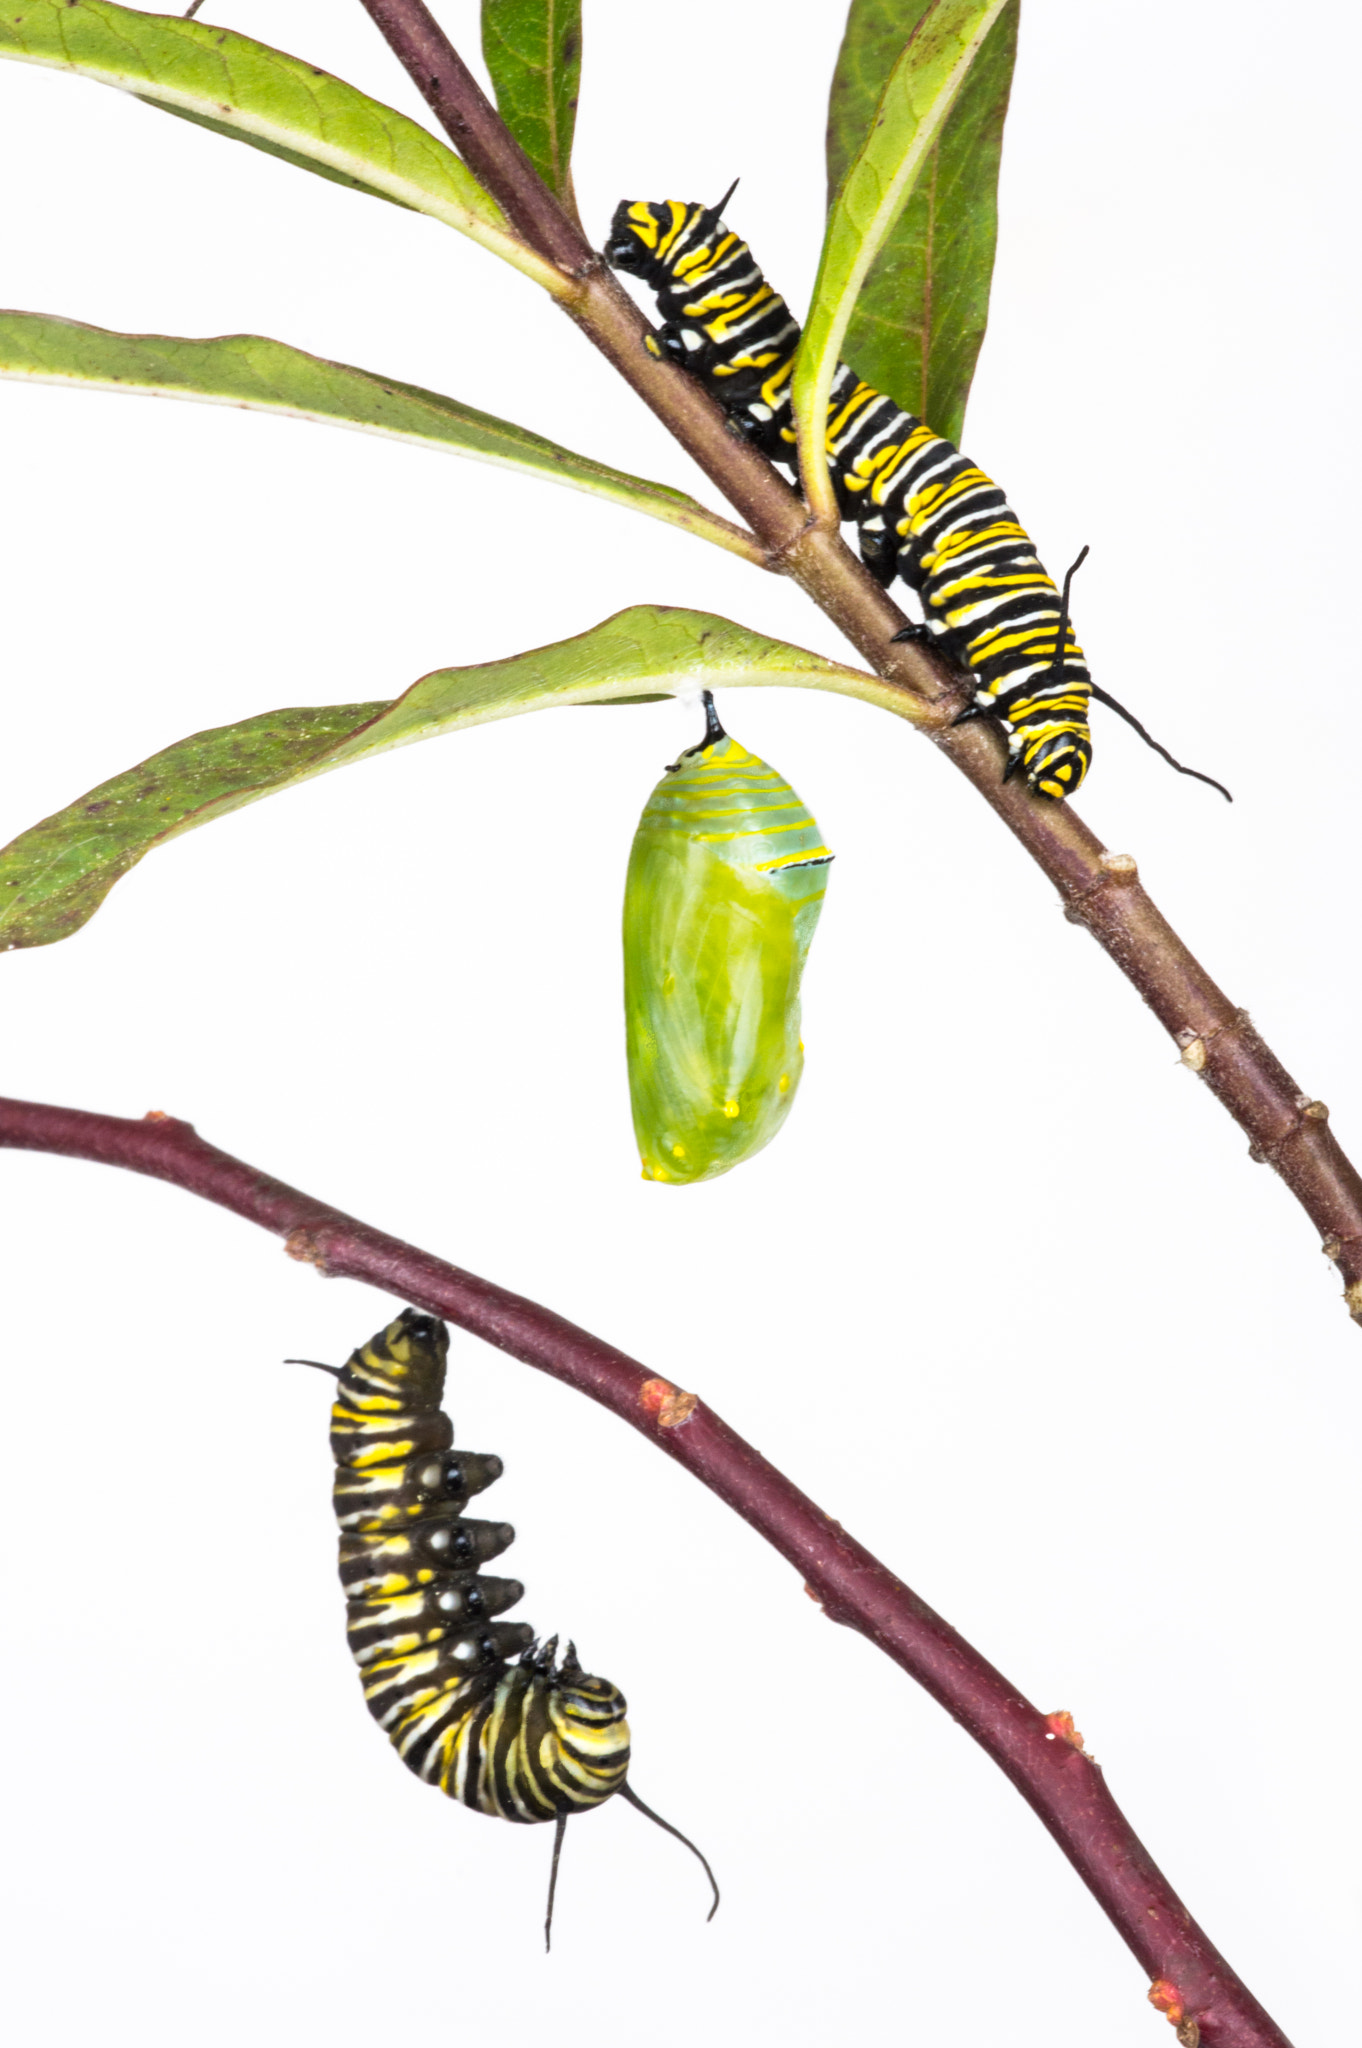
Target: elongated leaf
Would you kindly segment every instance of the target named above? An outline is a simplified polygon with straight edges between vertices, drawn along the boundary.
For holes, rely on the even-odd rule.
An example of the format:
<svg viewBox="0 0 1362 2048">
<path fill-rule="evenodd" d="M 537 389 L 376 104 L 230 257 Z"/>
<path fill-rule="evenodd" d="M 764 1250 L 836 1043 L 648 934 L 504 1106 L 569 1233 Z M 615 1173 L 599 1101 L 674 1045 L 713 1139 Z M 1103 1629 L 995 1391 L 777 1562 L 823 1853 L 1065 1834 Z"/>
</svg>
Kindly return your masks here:
<svg viewBox="0 0 1362 2048">
<path fill-rule="evenodd" d="M 889 76 L 870 133 L 849 167 L 829 217 L 809 321 L 805 328 L 793 381 L 804 489 L 819 515 L 834 523 L 838 515 L 826 472 L 824 434 L 827 400 L 848 324 L 863 283 L 912 194 L 983 41 L 1009 0 L 934 0 Z"/>
<path fill-rule="evenodd" d="M 452 150 L 412 120 L 303 60 L 211 24 L 136 11 L 107 0 L 13 0 L 0 11 L 0 57 L 56 68 L 123 90 L 168 112 L 177 112 L 320 173 L 429 214 L 491 249 L 553 292 L 567 289 L 567 281 L 513 235 L 499 209 Z"/>
<path fill-rule="evenodd" d="M 570 162 L 579 88 L 582 37 L 581 0 L 482 0 L 482 49 L 495 90 L 499 112 L 546 183 L 576 217 Z"/>
<path fill-rule="evenodd" d="M 938 137 L 917 187 L 872 265 L 848 324 L 842 352 L 863 380 L 888 393 L 958 446 L 968 395 L 986 326 L 997 229 L 996 189 L 1018 31 L 1019 0 L 1012 0 L 990 31 Z M 830 206 L 873 122 L 887 77 L 931 0 L 853 0 L 830 94 L 827 151 Z"/>
<path fill-rule="evenodd" d="M 240 335 L 202 339 L 121 334 L 46 315 L 0 310 L 0 376 L 211 402 L 277 412 L 358 429 L 517 469 L 557 484 L 588 491 L 683 528 L 754 561 L 764 560 L 758 544 L 742 529 L 712 513 L 685 494 L 614 470 L 455 400 L 345 365 L 318 358 L 262 336 Z"/>
<path fill-rule="evenodd" d="M 146 106 L 212 132 L 229 140 L 241 143 L 327 180 L 395 205 L 406 207 L 406 203 L 357 178 L 262 137 L 243 133 L 226 122 L 142 95 L 134 95 Z"/>
<path fill-rule="evenodd" d="M 705 613 L 645 605 L 627 610 L 573 639 L 490 664 L 432 672 L 393 702 L 282 710 L 189 737 L 99 786 L 0 849 L 0 951 L 36 946 L 66 938 L 90 918 L 115 882 L 154 846 L 292 784 L 376 753 L 461 728 L 562 705 L 621 703 L 705 688 L 770 685 L 832 689 L 913 717 L 915 700 L 878 679 Z"/>
<path fill-rule="evenodd" d="M 0 950 L 47 944 L 68 936 L 89 920 L 112 887 L 153 845 L 212 817 L 218 816 L 307 773 L 310 764 L 386 707 L 378 703 L 285 710 L 195 735 L 92 790 L 70 806 L 36 825 L 0 852 Z"/>
</svg>

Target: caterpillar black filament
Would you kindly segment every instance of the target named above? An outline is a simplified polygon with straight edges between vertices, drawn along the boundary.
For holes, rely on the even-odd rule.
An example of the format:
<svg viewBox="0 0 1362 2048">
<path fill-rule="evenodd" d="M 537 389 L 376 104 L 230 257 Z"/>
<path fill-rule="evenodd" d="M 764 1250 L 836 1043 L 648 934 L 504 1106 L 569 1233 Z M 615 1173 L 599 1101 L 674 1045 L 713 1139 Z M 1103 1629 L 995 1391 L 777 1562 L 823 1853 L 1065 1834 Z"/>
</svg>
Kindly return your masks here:
<svg viewBox="0 0 1362 2048">
<path fill-rule="evenodd" d="M 1072 795 L 1086 774 L 1093 750 L 1086 712 L 1093 696 L 1148 733 L 1093 682 L 1067 615 L 1070 571 L 1061 596 L 1002 491 L 954 446 L 841 364 L 832 385 L 825 432 L 829 469 L 842 517 L 857 523 L 862 559 L 883 585 L 900 576 L 922 599 L 925 626 L 907 628 L 898 638 L 921 636 L 973 676 L 975 695 L 963 718 L 992 715 L 1001 726 L 1009 749 L 1005 780 L 1020 770 L 1033 791 L 1052 800 Z M 738 428 L 774 460 L 796 466 L 790 391 L 800 330 L 786 303 L 769 285 L 745 244 L 720 218 L 730 192 L 716 207 L 674 200 L 620 202 L 604 254 L 613 267 L 639 276 L 657 294 L 661 347 L 714 391 Z"/>
<path fill-rule="evenodd" d="M 515 1532 L 509 1524 L 463 1518 L 468 1501 L 499 1478 L 503 1463 L 495 1456 L 452 1450 L 453 1424 L 441 1410 L 449 1334 L 444 1322 L 409 1308 L 332 1372 L 339 1379 L 330 1438 L 336 1469 L 333 1499 L 340 1530 L 339 1569 L 346 1596 L 348 1642 L 362 1675 L 366 1704 L 410 1770 L 464 1805 L 510 1821 L 557 1823 L 545 1931 L 548 1945 L 559 1857 L 567 1819 L 619 1794 L 696 1853 L 719 1897 L 711 1870 L 694 1844 L 645 1806 L 627 1782 L 631 1743 L 623 1694 L 610 1681 L 584 1673 L 571 1642 L 559 1663 L 556 1637 L 539 1647 L 528 1624 L 495 1620 L 524 1594 L 519 1580 L 480 1576 L 480 1567 L 510 1546 Z"/>
</svg>

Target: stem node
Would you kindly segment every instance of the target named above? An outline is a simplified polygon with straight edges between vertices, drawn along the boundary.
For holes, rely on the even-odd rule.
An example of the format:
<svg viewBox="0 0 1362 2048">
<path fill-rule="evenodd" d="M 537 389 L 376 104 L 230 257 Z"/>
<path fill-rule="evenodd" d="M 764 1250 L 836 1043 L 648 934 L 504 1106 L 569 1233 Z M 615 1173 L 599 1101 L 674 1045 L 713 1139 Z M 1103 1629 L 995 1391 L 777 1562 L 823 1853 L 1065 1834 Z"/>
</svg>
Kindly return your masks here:
<svg viewBox="0 0 1362 2048">
<path fill-rule="evenodd" d="M 314 1265 L 325 1275 L 327 1271 L 326 1257 L 313 1234 L 305 1228 L 298 1227 L 288 1232 L 284 1240 L 284 1249 L 287 1255 L 297 1261 Z"/>
</svg>

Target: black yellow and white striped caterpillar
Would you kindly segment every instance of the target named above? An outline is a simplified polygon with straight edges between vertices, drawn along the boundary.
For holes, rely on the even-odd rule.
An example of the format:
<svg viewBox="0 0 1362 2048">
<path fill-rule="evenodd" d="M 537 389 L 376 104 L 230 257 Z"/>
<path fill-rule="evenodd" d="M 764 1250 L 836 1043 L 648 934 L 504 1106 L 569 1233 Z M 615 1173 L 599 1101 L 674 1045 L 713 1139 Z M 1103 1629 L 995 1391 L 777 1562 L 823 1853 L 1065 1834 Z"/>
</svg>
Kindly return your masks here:
<svg viewBox="0 0 1362 2048">
<path fill-rule="evenodd" d="M 329 1438 L 336 1464 L 333 1499 L 340 1530 L 339 1572 L 346 1596 L 348 1641 L 363 1679 L 366 1704 L 410 1770 L 470 1808 L 513 1821 L 557 1823 L 545 1931 L 548 1943 L 559 1857 L 567 1819 L 620 1795 L 692 1849 L 715 1885 L 708 1864 L 691 1842 L 647 1807 L 628 1784 L 630 1740 L 624 1695 L 610 1681 L 584 1673 L 571 1643 L 558 1663 L 556 1637 L 539 1647 L 529 1625 L 494 1620 L 524 1594 L 520 1581 L 480 1576 L 479 1568 L 515 1540 L 511 1525 L 463 1518 L 468 1501 L 501 1476 L 498 1457 L 452 1450 L 453 1424 L 441 1410 L 449 1334 L 443 1321 L 408 1308 L 338 1368 L 321 1366 L 339 1379 Z"/>
<path fill-rule="evenodd" d="M 841 364 L 832 385 L 825 433 L 829 469 L 842 516 L 858 525 L 862 559 L 883 585 L 900 576 L 921 597 L 925 623 L 895 637 L 922 637 L 974 677 L 975 697 L 961 718 L 991 714 L 1002 727 L 1009 749 L 1005 780 L 1020 770 L 1035 793 L 1056 800 L 1073 794 L 1085 776 L 1093 750 L 1086 711 L 1093 696 L 1126 718 L 1175 767 L 1188 774 L 1118 703 L 1094 685 L 1068 619 L 1069 583 L 1086 547 L 1058 591 L 1001 490 L 952 445 Z M 768 284 L 747 247 L 721 220 L 730 191 L 716 208 L 678 200 L 620 202 L 604 254 L 613 267 L 639 276 L 658 296 L 660 347 L 712 389 L 741 431 L 773 459 L 796 466 L 790 383 L 801 331 L 785 302 Z"/>
</svg>

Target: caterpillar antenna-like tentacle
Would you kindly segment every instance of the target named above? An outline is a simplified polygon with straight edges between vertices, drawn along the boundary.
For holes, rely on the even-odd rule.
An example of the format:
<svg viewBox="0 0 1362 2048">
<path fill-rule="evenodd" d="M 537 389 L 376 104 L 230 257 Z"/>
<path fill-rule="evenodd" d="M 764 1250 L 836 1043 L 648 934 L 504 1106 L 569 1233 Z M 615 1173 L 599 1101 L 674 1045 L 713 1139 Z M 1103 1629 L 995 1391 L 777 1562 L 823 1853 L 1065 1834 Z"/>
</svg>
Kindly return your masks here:
<svg viewBox="0 0 1362 2048">
<path fill-rule="evenodd" d="M 639 1797 L 627 1780 L 618 1790 L 618 1795 L 626 1800 L 653 1822 L 681 1842 L 693 1853 L 703 1866 L 713 1891 L 713 1902 L 706 1921 L 712 1921 L 720 1902 L 720 1891 L 710 1864 L 698 1847 L 678 1829 L 655 1812 Z"/>
<path fill-rule="evenodd" d="M 1198 779 L 1219 791 L 1229 803 L 1235 801 L 1228 789 L 1213 777 L 1179 763 L 1163 745 L 1155 740 L 1139 720 L 1108 692 L 1094 684 L 1091 689 L 1094 699 L 1115 712 L 1133 728 L 1146 743 L 1179 773 Z"/>
<path fill-rule="evenodd" d="M 283 1363 L 307 1366 L 331 1374 L 339 1379 L 343 1369 L 314 1360 L 294 1358 L 286 1358 Z"/>
<path fill-rule="evenodd" d="M 1066 641 L 1069 617 L 1070 590 L 1073 578 L 1091 551 L 1086 543 L 1064 576 L 1059 624 L 1055 652 L 1050 667 L 1054 673 L 1061 674 L 1064 666 Z"/>
<path fill-rule="evenodd" d="M 544 1926 L 546 1955 L 551 1952 L 551 1930 L 560 1858 L 565 1835 L 568 1816 L 560 1812 L 556 1820 L 546 1914 Z"/>
</svg>

